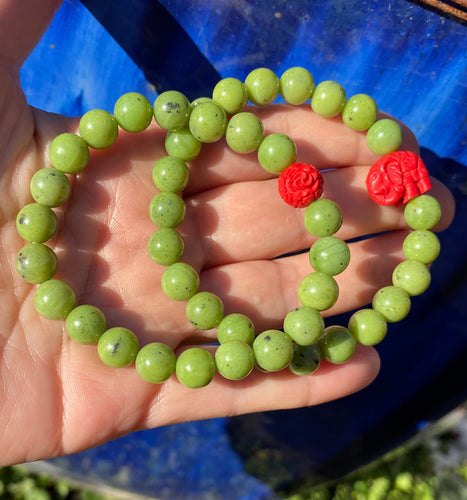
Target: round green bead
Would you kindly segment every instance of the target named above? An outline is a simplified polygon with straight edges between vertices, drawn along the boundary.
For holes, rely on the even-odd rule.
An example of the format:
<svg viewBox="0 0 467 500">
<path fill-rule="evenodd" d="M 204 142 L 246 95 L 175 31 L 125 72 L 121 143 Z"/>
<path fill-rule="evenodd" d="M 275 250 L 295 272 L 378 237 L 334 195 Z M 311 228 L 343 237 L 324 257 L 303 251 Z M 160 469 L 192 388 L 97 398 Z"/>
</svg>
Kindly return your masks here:
<svg viewBox="0 0 467 500">
<path fill-rule="evenodd" d="M 403 253 L 407 260 L 415 260 L 423 263 L 424 264 L 428 264 L 434 261 L 438 256 L 440 252 L 440 242 L 435 233 L 427 230 L 415 230 L 408 234 L 404 240 L 403 245 Z"/>
<path fill-rule="evenodd" d="M 398 264 L 393 271 L 392 280 L 394 285 L 399 287 L 406 291 L 409 295 L 414 296 L 422 294 L 429 287 L 431 280 L 431 275 L 429 270 L 425 264 L 415 260 L 407 260 Z"/>
<path fill-rule="evenodd" d="M 36 203 L 32 203 L 23 207 L 19 212 L 16 219 L 16 227 L 20 236 L 27 241 L 31 242 L 42 243 L 50 239 L 56 233 L 58 226 L 58 221 L 56 215 L 52 209 L 48 206 Z"/>
<path fill-rule="evenodd" d="M 288 366 L 292 359 L 293 355 L 293 342 L 287 334 L 279 330 L 266 330 L 257 336 L 253 343 L 253 349 L 256 361 L 260 368 L 269 372 L 278 371 Z"/>
<path fill-rule="evenodd" d="M 62 280 L 51 279 L 39 285 L 34 296 L 34 304 L 36 309 L 40 315 L 48 319 L 56 320 L 61 319 L 65 319 L 70 312 L 75 306 L 76 301 L 75 294 L 71 287 Z"/>
<path fill-rule="evenodd" d="M 324 359 L 331 363 L 336 364 L 344 363 L 351 359 L 356 349 L 356 341 L 348 329 L 342 326 L 335 325 L 326 328 L 323 336 L 319 342 L 319 347 Z"/>
<path fill-rule="evenodd" d="M 198 290 L 200 282 L 199 275 L 193 267 L 185 263 L 177 262 L 167 267 L 162 276 L 161 281 L 161 285 L 163 290 L 166 295 L 174 300 L 181 301 L 189 300 Z"/>
<path fill-rule="evenodd" d="M 375 101 L 369 96 L 365 94 L 356 94 L 347 100 L 342 111 L 342 118 L 344 123 L 350 128 L 357 131 L 363 131 L 369 129 L 374 123 L 376 119 L 378 111 Z"/>
<path fill-rule="evenodd" d="M 129 92 L 122 95 L 116 102 L 114 108 L 114 114 L 119 126 L 127 132 L 136 133 L 141 132 L 150 126 L 153 116 L 153 109 L 151 104 L 147 98 L 141 94 L 136 92 Z"/>
<path fill-rule="evenodd" d="M 407 223 L 411 228 L 418 230 L 428 230 L 437 225 L 441 218 L 441 208 L 439 203 L 434 197 L 424 194 L 411 199 L 406 205 L 404 211 L 404 216 Z"/>
<path fill-rule="evenodd" d="M 189 322 L 198 329 L 203 330 L 208 330 L 214 328 L 219 325 L 224 315 L 224 307 L 222 302 L 219 297 L 212 293 L 204 291 L 205 292 L 198 292 L 188 300 L 186 307 L 186 315 Z"/>
<path fill-rule="evenodd" d="M 212 143 L 216 142 L 224 136 L 228 123 L 226 113 L 222 107 L 213 101 L 202 103 L 193 108 L 189 120 L 189 128 L 193 136 L 202 143 Z"/>
<path fill-rule="evenodd" d="M 250 153 L 258 149 L 264 138 L 264 131 L 262 121 L 255 115 L 248 112 L 244 112 L 234 115 L 230 120 L 226 132 L 226 141 L 228 145 L 233 151 L 244 154 Z"/>
<path fill-rule="evenodd" d="M 333 306 L 337 300 L 339 293 L 338 285 L 332 276 L 324 273 L 317 272 L 313 272 L 304 277 L 301 282 L 298 289 L 298 295 L 300 302 L 304 305 L 321 311 L 326 310 Z"/>
<path fill-rule="evenodd" d="M 154 116 L 159 126 L 166 130 L 176 130 L 184 128 L 187 126 L 191 109 L 190 103 L 183 93 L 176 91 L 166 91 L 159 95 L 154 102 Z"/>
<path fill-rule="evenodd" d="M 302 67 L 293 67 L 286 70 L 281 76 L 279 81 L 280 87 L 280 93 L 283 99 L 288 103 L 294 105 L 298 105 L 303 103 L 310 99 L 314 89 L 314 80 L 310 72 L 306 69 Z"/>
<path fill-rule="evenodd" d="M 41 243 L 31 243 L 22 248 L 17 255 L 15 263 L 18 274 L 26 281 L 30 283 L 37 284 L 41 283 L 50 279 L 55 275 L 58 265 L 58 260 L 56 255 L 52 249 Z"/>
<path fill-rule="evenodd" d="M 217 83 L 213 90 L 212 99 L 218 104 L 223 107 L 227 114 L 233 115 L 242 111 L 246 105 L 248 100 L 248 93 L 245 84 L 238 79 L 229 77 L 223 79 Z"/>
<path fill-rule="evenodd" d="M 280 88 L 279 80 L 274 72 L 267 68 L 259 68 L 250 72 L 247 76 L 245 80 L 249 100 L 254 104 L 259 105 L 267 105 L 273 102 L 279 94 Z"/>
<path fill-rule="evenodd" d="M 391 323 L 400 321 L 406 317 L 410 311 L 411 305 L 409 294 L 401 288 L 397 286 L 387 286 L 382 288 L 374 295 L 372 303 L 373 309 L 381 313 L 387 322 Z"/>
<path fill-rule="evenodd" d="M 104 314 L 97 307 L 90 305 L 81 305 L 74 308 L 68 315 L 66 319 L 66 329 L 70 338 L 80 344 L 87 345 L 97 343 L 102 334 L 106 331 L 106 320 Z"/>
<path fill-rule="evenodd" d="M 133 332 L 123 327 L 114 327 L 105 331 L 99 338 L 97 348 L 100 359 L 107 365 L 114 368 L 119 368 L 128 366 L 134 362 L 138 353 L 139 347 L 139 343 L 137 338 Z"/>
<path fill-rule="evenodd" d="M 199 105 L 205 103 L 209 103 L 214 102 L 212 98 L 208 97 L 200 97 L 193 100 L 190 105 L 191 109 L 192 110 Z"/>
<path fill-rule="evenodd" d="M 176 363 L 176 375 L 181 384 L 194 389 L 207 386 L 210 383 L 214 376 L 216 371 L 216 366 L 214 358 L 207 350 L 197 347 L 184 350 L 179 356 Z"/>
<path fill-rule="evenodd" d="M 233 313 L 224 317 L 218 326 L 217 331 L 217 339 L 220 344 L 234 340 L 239 340 L 250 345 L 253 343 L 255 336 L 255 328 L 251 320 L 245 315 L 238 313 Z"/>
<path fill-rule="evenodd" d="M 36 172 L 33 176 L 30 182 L 30 191 L 32 196 L 37 203 L 51 207 L 57 207 L 67 202 L 71 193 L 71 186 L 68 177 L 61 171 L 55 168 L 45 168 Z"/>
<path fill-rule="evenodd" d="M 311 234 L 318 237 L 324 237 L 334 235 L 340 228 L 343 221 L 343 216 L 340 208 L 334 201 L 322 198 L 315 201 L 306 208 L 304 214 L 304 225 L 306 230 Z"/>
<path fill-rule="evenodd" d="M 295 344 L 293 352 L 293 357 L 289 365 L 289 370 L 296 375 L 302 376 L 311 374 L 317 370 L 321 361 L 321 353 L 317 344 L 315 344 L 304 346 Z"/>
<path fill-rule="evenodd" d="M 339 238 L 332 236 L 320 237 L 310 248 L 309 257 L 310 263 L 313 269 L 316 271 L 328 274 L 332 276 L 339 274 L 346 269 L 350 261 L 350 251 L 347 243 Z"/>
<path fill-rule="evenodd" d="M 114 144 L 118 136 L 118 125 L 117 121 L 113 115 L 106 111 L 101 109 L 95 109 L 89 111 L 82 116 L 79 123 L 79 133 L 82 139 L 91 147 L 98 150 L 107 148 Z"/>
<path fill-rule="evenodd" d="M 184 220 L 186 209 L 184 201 L 178 194 L 170 192 L 161 192 L 152 199 L 149 206 L 149 214 L 152 221 L 161 228 L 173 228 L 179 225 Z"/>
<path fill-rule="evenodd" d="M 260 164 L 268 173 L 279 174 L 289 166 L 295 162 L 297 153 L 296 145 L 293 140 L 285 134 L 277 133 L 272 133 L 264 138 L 258 149 L 258 160 Z"/>
<path fill-rule="evenodd" d="M 302 306 L 290 311 L 285 318 L 283 328 L 285 333 L 287 333 L 296 344 L 304 346 L 314 344 L 320 337 L 324 330 L 324 321 L 321 315 L 316 309 L 306 306 Z"/>
<path fill-rule="evenodd" d="M 377 155 L 382 156 L 398 150 L 402 143 L 402 130 L 399 124 L 395 121 L 391 119 L 382 119 L 375 122 L 368 130 L 366 138 L 367 144 L 370 150 Z"/>
<path fill-rule="evenodd" d="M 184 251 L 184 243 L 183 239 L 177 231 L 171 228 L 160 228 L 152 234 L 148 241 L 147 248 L 150 258 L 156 263 L 167 266 L 179 261 L 183 255 Z"/>
<path fill-rule="evenodd" d="M 346 100 L 346 95 L 342 86 L 334 81 L 323 81 L 316 86 L 311 97 L 311 107 L 315 113 L 321 116 L 329 118 L 339 115 L 343 110 Z"/>
<path fill-rule="evenodd" d="M 194 160 L 199 154 L 202 148 L 202 143 L 194 137 L 189 128 L 185 128 L 177 130 L 168 131 L 165 141 L 165 148 L 168 155 L 179 158 L 186 162 Z"/>
<path fill-rule="evenodd" d="M 387 322 L 381 313 L 373 309 L 361 309 L 353 314 L 349 320 L 348 329 L 358 343 L 362 345 L 371 346 L 380 343 L 386 335 L 387 331 Z"/>
<path fill-rule="evenodd" d="M 88 144 L 84 139 L 75 134 L 69 133 L 63 133 L 54 138 L 49 147 L 49 157 L 52 165 L 57 169 L 65 173 L 71 174 L 75 174 L 81 171 L 87 166 L 90 156 Z"/>
<path fill-rule="evenodd" d="M 178 193 L 186 187 L 189 179 L 189 170 L 187 165 L 182 159 L 172 156 L 165 156 L 158 160 L 153 167 L 152 178 L 155 185 L 160 191 Z"/>
<path fill-rule="evenodd" d="M 231 340 L 220 345 L 217 349 L 215 355 L 215 360 L 218 372 L 225 378 L 231 380 L 239 380 L 243 379 L 249 375 L 255 366 L 255 358 L 252 347 L 248 344 L 239 340 Z"/>
<path fill-rule="evenodd" d="M 165 381 L 175 372 L 176 362 L 176 357 L 172 349 L 163 343 L 155 342 L 143 346 L 138 353 L 135 360 L 135 367 L 137 372 L 143 380 L 154 384 L 158 384 Z"/>
</svg>

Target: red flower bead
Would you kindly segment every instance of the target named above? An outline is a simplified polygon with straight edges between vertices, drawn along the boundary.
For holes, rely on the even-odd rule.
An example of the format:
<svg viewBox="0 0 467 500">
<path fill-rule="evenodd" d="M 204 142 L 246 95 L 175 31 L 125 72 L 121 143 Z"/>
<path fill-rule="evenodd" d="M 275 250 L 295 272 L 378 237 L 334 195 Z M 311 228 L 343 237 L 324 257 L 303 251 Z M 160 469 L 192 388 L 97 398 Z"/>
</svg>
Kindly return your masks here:
<svg viewBox="0 0 467 500">
<path fill-rule="evenodd" d="M 302 208 L 307 206 L 320 197 L 323 191 L 323 178 L 319 170 L 312 165 L 303 163 L 294 163 L 284 170 L 279 176 L 278 185 L 279 194 L 286 203 L 297 208 Z"/>
</svg>

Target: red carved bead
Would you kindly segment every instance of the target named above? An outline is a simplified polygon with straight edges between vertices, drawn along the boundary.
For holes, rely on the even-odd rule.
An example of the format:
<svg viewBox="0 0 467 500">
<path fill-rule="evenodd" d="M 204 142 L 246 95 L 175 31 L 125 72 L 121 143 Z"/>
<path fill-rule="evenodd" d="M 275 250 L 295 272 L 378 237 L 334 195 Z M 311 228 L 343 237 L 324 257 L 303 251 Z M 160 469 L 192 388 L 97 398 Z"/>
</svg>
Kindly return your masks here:
<svg viewBox="0 0 467 500">
<path fill-rule="evenodd" d="M 312 165 L 303 163 L 294 163 L 284 170 L 279 176 L 278 185 L 279 194 L 286 203 L 297 208 L 302 208 L 307 206 L 320 197 L 323 191 L 323 178 L 319 170 Z"/>
</svg>

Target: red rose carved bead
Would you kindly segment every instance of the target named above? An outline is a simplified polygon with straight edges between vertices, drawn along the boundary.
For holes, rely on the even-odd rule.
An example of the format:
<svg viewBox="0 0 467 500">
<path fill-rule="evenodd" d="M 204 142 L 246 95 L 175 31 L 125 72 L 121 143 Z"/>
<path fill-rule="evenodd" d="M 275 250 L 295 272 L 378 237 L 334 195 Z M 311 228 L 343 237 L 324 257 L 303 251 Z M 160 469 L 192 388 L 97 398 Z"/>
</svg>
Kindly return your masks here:
<svg viewBox="0 0 467 500">
<path fill-rule="evenodd" d="M 377 203 L 381 205 L 393 205 L 398 206 L 409 201 L 411 199 L 428 191 L 431 187 L 431 183 L 428 172 L 421 158 L 412 152 L 406 151 L 396 151 L 382 157 L 373 164 L 367 176 L 366 182 L 367 188 L 371 198 Z"/>
<path fill-rule="evenodd" d="M 278 185 L 279 194 L 286 203 L 297 208 L 302 208 L 307 206 L 320 197 L 323 191 L 323 179 L 319 170 L 312 165 L 303 163 L 294 163 L 285 169 L 279 176 Z"/>
</svg>

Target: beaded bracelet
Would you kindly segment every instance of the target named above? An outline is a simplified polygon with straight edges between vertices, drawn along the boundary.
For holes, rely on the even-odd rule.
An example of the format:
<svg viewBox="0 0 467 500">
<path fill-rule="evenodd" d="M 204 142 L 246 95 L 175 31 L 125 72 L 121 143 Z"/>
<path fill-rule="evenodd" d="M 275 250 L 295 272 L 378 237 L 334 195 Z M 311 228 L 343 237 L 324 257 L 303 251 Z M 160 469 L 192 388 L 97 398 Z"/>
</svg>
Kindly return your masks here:
<svg viewBox="0 0 467 500">
<path fill-rule="evenodd" d="M 68 337 L 82 344 L 96 344 L 102 362 L 112 367 L 124 367 L 133 363 L 143 380 L 156 384 L 164 382 L 175 373 L 180 382 L 190 388 L 203 387 L 211 381 L 217 370 L 225 379 L 242 380 L 255 368 L 268 372 L 288 368 L 297 375 L 311 374 L 319 367 L 322 357 L 331 363 L 344 363 L 353 356 L 357 343 L 369 346 L 381 342 L 387 333 L 387 324 L 402 320 L 410 312 L 411 297 L 423 293 L 431 282 L 427 265 L 436 259 L 440 250 L 439 240 L 431 230 L 440 221 L 441 209 L 436 199 L 424 193 L 431 187 L 427 171 L 421 159 L 413 153 L 398 150 L 402 142 L 401 128 L 395 121 L 388 119 L 377 120 L 377 105 L 369 95 L 359 94 L 347 99 L 344 89 L 337 82 L 325 81 L 315 86 L 312 75 L 305 68 L 295 67 L 284 72 L 279 79 L 270 69 L 260 68 L 252 71 L 243 82 L 234 78 L 225 78 L 216 85 L 210 98 L 201 98 L 191 102 L 180 92 L 168 91 L 159 95 L 152 106 L 146 97 L 138 93 L 126 93 L 116 102 L 113 115 L 101 109 L 90 110 L 80 120 L 78 134 L 64 133 L 54 138 L 49 149 L 51 166 L 37 171 L 31 180 L 30 191 L 34 201 L 21 209 L 17 217 L 17 231 L 29 243 L 16 255 L 17 272 L 28 282 L 38 285 L 33 302 L 40 315 L 49 319 L 65 319 Z M 149 214 L 157 228 L 148 241 L 148 253 L 152 260 L 165 268 L 161 282 L 163 292 L 173 300 L 186 302 L 186 319 L 198 330 L 217 329 L 218 346 L 214 355 L 202 347 L 189 348 L 178 356 L 165 344 L 154 342 L 140 348 L 136 335 L 124 327 L 107 327 L 104 315 L 97 307 L 88 304 L 78 305 L 72 288 L 63 280 L 53 279 L 57 269 L 57 256 L 45 243 L 56 234 L 58 223 L 53 208 L 67 203 L 71 190 L 68 175 L 82 171 L 90 159 L 89 149 L 106 149 L 116 141 L 120 128 L 133 134 L 147 129 L 153 118 L 167 133 L 165 141 L 166 155 L 155 163 L 151 176 L 158 191 L 150 203 Z M 203 143 L 214 143 L 223 137 L 230 148 L 238 154 L 257 153 L 259 163 L 267 172 L 278 175 L 278 193 L 287 204 L 304 209 L 304 228 L 317 239 L 310 249 L 309 258 L 312 269 L 299 283 L 298 296 L 301 305 L 285 315 L 282 330 L 268 330 L 257 334 L 250 318 L 237 312 L 225 315 L 222 300 L 210 291 L 199 291 L 200 279 L 196 270 L 183 260 L 184 240 L 175 228 L 184 220 L 186 208 L 181 194 L 189 181 L 188 163 L 199 155 Z M 260 107 L 274 102 L 279 95 L 290 105 L 302 105 L 309 100 L 313 112 L 325 117 L 341 116 L 344 123 L 353 130 L 365 131 L 369 150 L 382 157 L 370 168 L 366 183 L 371 198 L 380 205 L 405 204 L 404 217 L 412 230 L 403 242 L 404 261 L 395 266 L 391 285 L 382 288 L 374 295 L 371 306 L 355 312 L 346 326 L 325 326 L 321 313 L 334 305 L 340 293 L 334 276 L 345 270 L 350 260 L 350 251 L 346 242 L 334 236 L 342 224 L 342 212 L 334 201 L 322 198 L 323 178 L 318 169 L 308 164 L 296 163 L 296 145 L 290 137 L 279 132 L 265 136 L 262 123 L 254 113 L 244 111 L 247 101 Z"/>
</svg>

